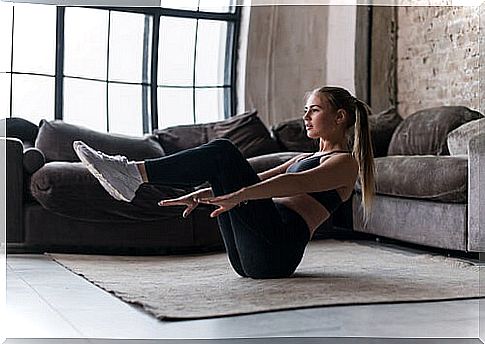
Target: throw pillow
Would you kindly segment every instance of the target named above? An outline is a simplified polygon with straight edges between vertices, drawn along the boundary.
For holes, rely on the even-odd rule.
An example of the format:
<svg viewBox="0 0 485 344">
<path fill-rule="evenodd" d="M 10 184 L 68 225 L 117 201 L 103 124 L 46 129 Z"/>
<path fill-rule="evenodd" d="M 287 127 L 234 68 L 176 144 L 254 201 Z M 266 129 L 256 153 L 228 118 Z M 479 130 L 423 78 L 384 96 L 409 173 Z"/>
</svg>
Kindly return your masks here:
<svg viewBox="0 0 485 344">
<path fill-rule="evenodd" d="M 167 155 L 169 155 L 185 149 L 192 148 L 208 142 L 207 124 L 191 124 L 187 125 L 181 125 L 170 127 L 163 129 L 155 129 L 153 132 L 156 136 L 159 143 Z"/>
<path fill-rule="evenodd" d="M 279 151 L 278 144 L 272 139 L 268 129 L 257 115 L 257 111 L 250 112 L 235 116 L 224 121 L 215 122 L 209 127 L 208 134 L 209 141 L 216 138 L 226 138 L 233 142 L 235 146 L 239 149 L 245 158 L 277 152 Z"/>
<path fill-rule="evenodd" d="M 449 155 L 446 139 L 449 132 L 467 122 L 484 117 L 479 112 L 472 110 L 464 106 L 441 106 L 425 109 L 417 112 L 404 119 L 395 130 L 390 143 L 388 153 L 390 155 Z"/>
<path fill-rule="evenodd" d="M 468 154 L 468 144 L 471 138 L 481 133 L 485 133 L 485 118 L 481 118 L 483 119 L 474 120 L 464 124 L 449 133 L 447 137 L 447 145 L 451 155 L 464 155 Z"/>
<path fill-rule="evenodd" d="M 185 125 L 176 126 L 154 131 L 159 143 L 167 154 L 171 154 L 206 143 L 216 138 L 226 138 L 232 141 L 239 149 L 246 158 L 259 155 L 275 152 L 279 150 L 276 142 L 272 139 L 268 130 L 264 124 L 257 115 L 257 111 L 252 111 L 237 115 L 225 120 L 201 124 Z"/>
<path fill-rule="evenodd" d="M 153 136 L 149 135 L 142 137 L 138 137 L 116 134 L 103 133 L 89 129 L 85 127 L 66 123 L 59 120 L 51 121 L 41 120 L 39 131 L 35 144 L 36 148 L 40 149 L 44 154 L 47 162 L 52 161 L 67 161 L 72 162 L 79 161 L 72 147 L 73 140 L 81 140 L 97 150 L 113 155 L 120 154 L 125 156 L 131 160 L 143 160 L 149 158 L 155 158 L 165 155 L 164 151 L 156 141 Z"/>
</svg>

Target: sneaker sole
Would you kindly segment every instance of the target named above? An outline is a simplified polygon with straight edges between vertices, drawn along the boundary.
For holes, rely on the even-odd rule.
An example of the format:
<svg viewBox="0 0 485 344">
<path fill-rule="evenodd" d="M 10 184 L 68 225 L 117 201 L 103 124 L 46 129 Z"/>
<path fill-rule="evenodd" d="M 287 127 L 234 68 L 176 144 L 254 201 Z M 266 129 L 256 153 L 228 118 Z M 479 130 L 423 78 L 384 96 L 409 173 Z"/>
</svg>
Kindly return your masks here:
<svg viewBox="0 0 485 344">
<path fill-rule="evenodd" d="M 74 148 L 77 154 L 77 155 L 81 161 L 86 167 L 90 172 L 92 174 L 97 178 L 100 183 L 105 189 L 113 198 L 127 202 L 131 202 L 131 200 L 127 198 L 106 180 L 106 179 L 91 163 L 84 158 L 83 154 L 79 153 L 77 149 L 78 148 Z"/>
</svg>

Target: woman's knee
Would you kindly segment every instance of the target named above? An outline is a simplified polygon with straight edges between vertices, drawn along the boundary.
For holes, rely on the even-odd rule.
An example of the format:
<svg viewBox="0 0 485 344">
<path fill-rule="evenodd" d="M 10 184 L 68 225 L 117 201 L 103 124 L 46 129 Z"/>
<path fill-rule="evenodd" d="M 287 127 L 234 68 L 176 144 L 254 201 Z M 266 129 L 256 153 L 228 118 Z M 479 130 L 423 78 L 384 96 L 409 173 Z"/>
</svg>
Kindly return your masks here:
<svg viewBox="0 0 485 344">
<path fill-rule="evenodd" d="M 218 138 L 209 142 L 209 144 L 216 146 L 220 149 L 224 151 L 239 151 L 238 149 L 229 139 L 225 138 Z"/>
<path fill-rule="evenodd" d="M 245 158 L 240 151 L 229 139 L 223 138 L 218 138 L 213 140 L 207 143 L 215 147 L 216 151 L 217 158 L 221 160 L 224 163 L 228 163 L 232 165 L 234 161 L 241 161 Z"/>
</svg>

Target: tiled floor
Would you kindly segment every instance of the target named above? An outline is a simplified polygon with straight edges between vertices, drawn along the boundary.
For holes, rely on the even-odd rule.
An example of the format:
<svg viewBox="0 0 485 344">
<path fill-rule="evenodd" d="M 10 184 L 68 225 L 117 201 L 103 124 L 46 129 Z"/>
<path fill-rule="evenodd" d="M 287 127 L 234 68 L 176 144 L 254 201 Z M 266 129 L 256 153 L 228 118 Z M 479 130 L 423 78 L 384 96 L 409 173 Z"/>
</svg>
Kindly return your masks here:
<svg viewBox="0 0 485 344">
<path fill-rule="evenodd" d="M 286 336 L 307 337 L 432 337 L 477 338 L 479 329 L 479 300 L 469 300 L 440 302 L 328 307 L 201 320 L 172 322 L 162 322 L 127 304 L 60 266 L 44 255 L 8 255 L 7 260 L 7 321 L 5 334 L 7 338 L 131 338 L 135 339 L 154 338 L 229 338 Z"/>
</svg>

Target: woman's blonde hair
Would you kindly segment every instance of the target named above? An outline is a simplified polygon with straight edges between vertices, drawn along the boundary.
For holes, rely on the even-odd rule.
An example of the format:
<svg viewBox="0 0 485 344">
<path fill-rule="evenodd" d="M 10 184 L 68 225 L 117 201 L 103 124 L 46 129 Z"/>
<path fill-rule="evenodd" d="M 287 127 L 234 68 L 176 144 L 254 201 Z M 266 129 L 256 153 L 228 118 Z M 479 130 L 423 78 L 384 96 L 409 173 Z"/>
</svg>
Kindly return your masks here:
<svg viewBox="0 0 485 344">
<path fill-rule="evenodd" d="M 358 173 L 361 185 L 362 195 L 362 203 L 365 224 L 369 220 L 375 189 L 375 179 L 374 181 L 375 169 L 371 137 L 369 125 L 368 116 L 372 114 L 370 107 L 363 101 L 354 97 L 345 89 L 338 87 L 331 87 L 327 86 L 315 90 L 309 93 L 321 96 L 325 96 L 335 110 L 344 109 L 349 116 L 349 121 L 347 125 L 347 129 L 354 127 L 353 133 L 353 142 L 352 153 L 358 164 L 359 168 Z M 350 137 L 349 143 L 352 141 Z"/>
</svg>

